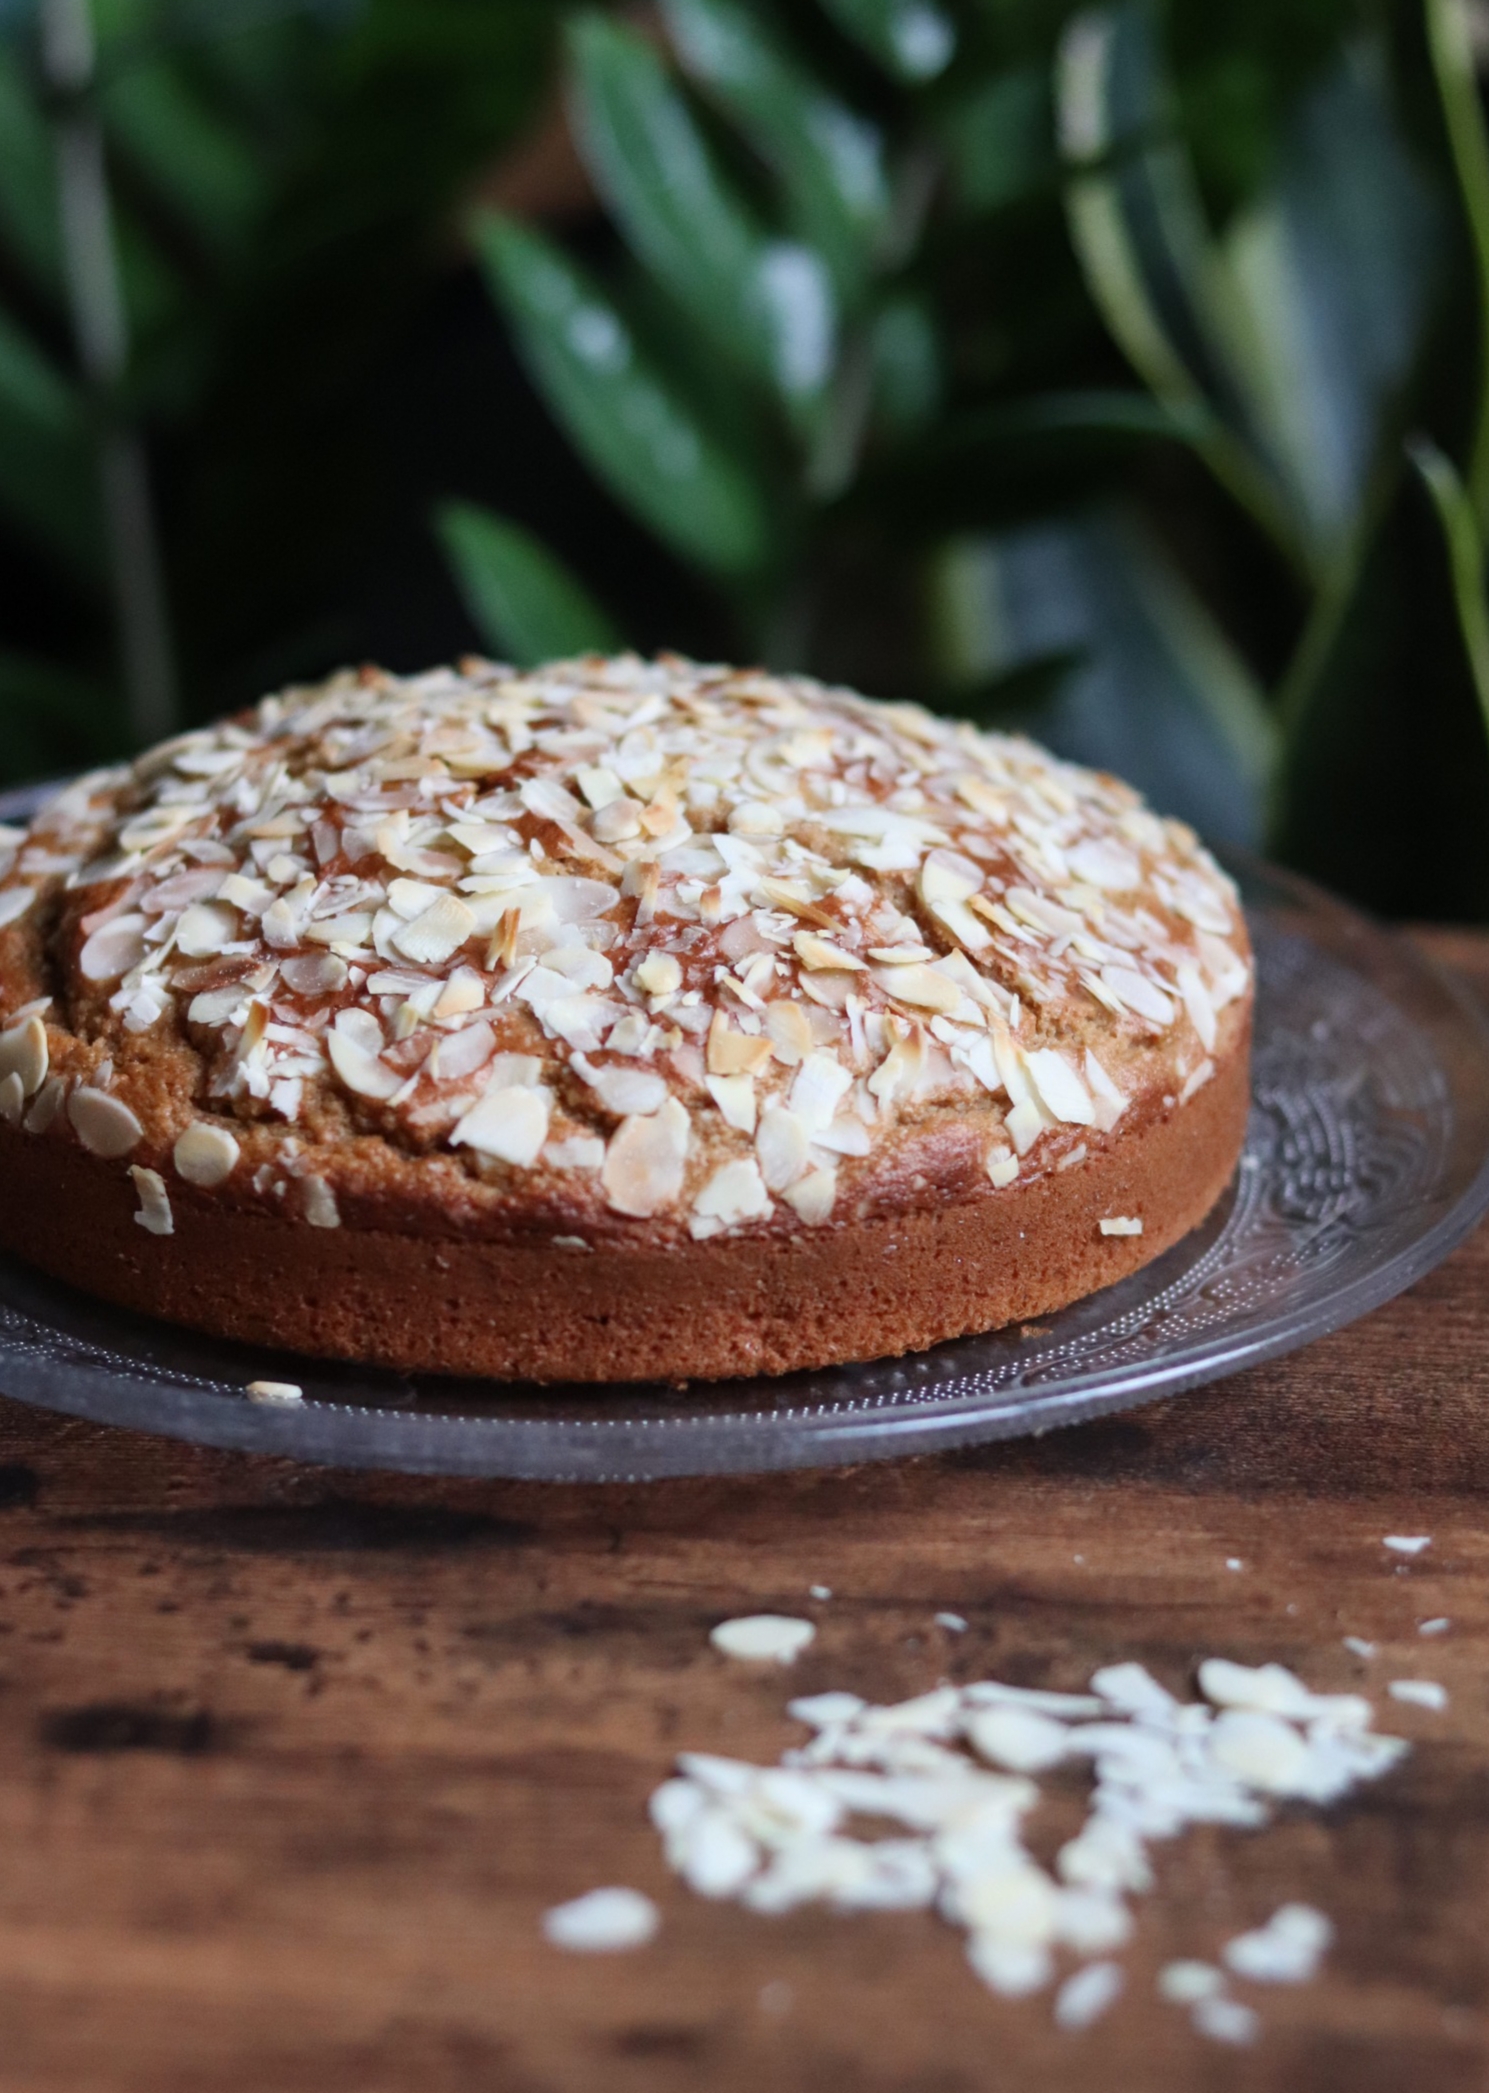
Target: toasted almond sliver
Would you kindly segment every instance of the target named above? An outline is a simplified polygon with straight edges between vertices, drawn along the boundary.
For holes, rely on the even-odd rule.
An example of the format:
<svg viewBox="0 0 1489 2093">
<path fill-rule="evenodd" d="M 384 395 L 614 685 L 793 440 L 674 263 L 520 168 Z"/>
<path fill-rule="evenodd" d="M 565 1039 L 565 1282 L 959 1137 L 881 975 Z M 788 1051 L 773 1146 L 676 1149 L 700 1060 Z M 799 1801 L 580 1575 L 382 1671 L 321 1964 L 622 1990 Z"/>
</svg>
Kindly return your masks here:
<svg viewBox="0 0 1489 2093">
<path fill-rule="evenodd" d="M 333 1029 L 325 1035 L 326 1048 L 335 1072 L 346 1087 L 357 1095 L 379 1101 L 390 1099 L 402 1085 L 402 1079 L 380 1058 L 368 1054 L 344 1033 Z"/>
<path fill-rule="evenodd" d="M 722 1012 L 716 1012 L 711 1023 L 707 1044 L 707 1066 L 710 1073 L 720 1075 L 759 1074 L 773 1057 L 770 1038 L 741 1033 L 731 1027 Z"/>
<path fill-rule="evenodd" d="M 804 967 L 813 971 L 840 970 L 865 971 L 865 961 L 825 938 L 806 931 L 794 934 L 793 946 L 799 960 Z"/>
</svg>

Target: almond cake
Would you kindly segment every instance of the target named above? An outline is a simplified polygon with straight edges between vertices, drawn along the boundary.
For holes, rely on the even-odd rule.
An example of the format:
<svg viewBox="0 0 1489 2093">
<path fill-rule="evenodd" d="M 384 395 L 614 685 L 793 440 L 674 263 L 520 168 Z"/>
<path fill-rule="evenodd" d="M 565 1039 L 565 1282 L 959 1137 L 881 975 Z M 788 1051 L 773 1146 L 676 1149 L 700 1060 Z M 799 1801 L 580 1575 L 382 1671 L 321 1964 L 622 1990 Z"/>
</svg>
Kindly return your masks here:
<svg viewBox="0 0 1489 2093">
<path fill-rule="evenodd" d="M 546 1381 L 680 1380 L 796 1369 L 900 1353 L 1046 1312 L 1134 1271 L 1200 1221 L 1228 1182 L 1243 1140 L 1252 995 L 1248 940 L 1233 886 L 1185 826 L 1153 815 L 1130 788 L 1007 736 L 808 680 L 681 660 L 587 657 L 521 672 L 477 658 L 410 678 L 368 669 L 266 698 L 255 710 L 73 783 L 0 847 L 0 1244 L 51 1273 L 112 1301 L 231 1338 L 401 1367 Z"/>
</svg>

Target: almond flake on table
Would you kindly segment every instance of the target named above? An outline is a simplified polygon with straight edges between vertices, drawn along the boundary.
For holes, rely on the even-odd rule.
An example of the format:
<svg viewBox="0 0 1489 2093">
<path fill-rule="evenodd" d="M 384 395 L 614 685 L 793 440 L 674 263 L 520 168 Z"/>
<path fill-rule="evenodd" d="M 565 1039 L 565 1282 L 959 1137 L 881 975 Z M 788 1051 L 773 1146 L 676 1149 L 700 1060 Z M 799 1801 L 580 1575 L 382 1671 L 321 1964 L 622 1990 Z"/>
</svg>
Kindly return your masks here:
<svg viewBox="0 0 1489 2093">
<path fill-rule="evenodd" d="M 1197 2032 L 1212 2040 L 1236 2046 L 1245 2046 L 1254 2042 L 1260 2030 L 1260 2018 L 1254 2009 L 1222 1993 L 1200 1999 L 1192 2008 L 1191 2022 Z"/>
<path fill-rule="evenodd" d="M 969 1625 L 965 1618 L 954 1612 L 943 1611 L 935 1614 L 934 1618 L 935 1624 L 952 1633 L 965 1633 Z"/>
<path fill-rule="evenodd" d="M 1418 1635 L 1424 1637 L 1435 1637 L 1447 1632 L 1451 1626 L 1451 1617 L 1435 1617 L 1419 1622 L 1417 1630 Z"/>
<path fill-rule="evenodd" d="M 1445 1688 L 1438 1682 L 1421 1679 L 1404 1678 L 1390 1681 L 1387 1689 L 1392 1698 L 1399 1702 L 1437 1712 L 1446 1708 L 1449 1697 Z"/>
<path fill-rule="evenodd" d="M 249 1401 L 266 1406 L 292 1407 L 304 1402 L 303 1391 L 298 1385 L 270 1380 L 256 1380 L 248 1384 L 245 1391 Z"/>
<path fill-rule="evenodd" d="M 1202 1999 L 1217 1996 L 1225 1990 L 1225 1977 L 1221 1969 L 1199 1960 L 1185 1958 L 1168 1963 L 1159 1973 L 1157 1988 L 1161 1997 L 1173 2004 L 1193 2005 Z"/>
<path fill-rule="evenodd" d="M 1263 1927 L 1234 1937 L 1222 1950 L 1222 1959 L 1236 1975 L 1259 1983 L 1304 1983 L 1313 1977 L 1335 1933 L 1332 1924 L 1323 1914 L 1305 1904 L 1293 1903 L 1280 1907 Z"/>
<path fill-rule="evenodd" d="M 761 1614 L 730 1619 L 716 1625 L 710 1633 L 710 1643 L 724 1654 L 743 1661 L 791 1664 L 816 1636 L 815 1624 L 802 1619 L 770 1614 Z"/>
<path fill-rule="evenodd" d="M 1378 1644 L 1357 1636 L 1348 1635 L 1343 1638 L 1343 1646 L 1353 1654 L 1363 1660 L 1369 1660 L 1377 1654 Z"/>
<path fill-rule="evenodd" d="M 1431 1536 L 1388 1535 L 1383 1538 L 1382 1545 L 1393 1552 L 1409 1557 L 1414 1557 L 1422 1553 L 1431 1543 Z"/>
<path fill-rule="evenodd" d="M 1066 2030 L 1081 2030 L 1091 2025 L 1113 2005 L 1124 1987 L 1124 1975 L 1120 1966 L 1112 1961 L 1088 1964 L 1065 1981 L 1056 1996 L 1054 2018 L 1056 2025 Z"/>
<path fill-rule="evenodd" d="M 543 1933 L 551 1944 L 575 1952 L 618 1952 L 642 1946 L 653 1940 L 660 1924 L 656 1905 L 642 1893 L 627 1887 L 598 1888 L 543 1914 Z"/>
</svg>

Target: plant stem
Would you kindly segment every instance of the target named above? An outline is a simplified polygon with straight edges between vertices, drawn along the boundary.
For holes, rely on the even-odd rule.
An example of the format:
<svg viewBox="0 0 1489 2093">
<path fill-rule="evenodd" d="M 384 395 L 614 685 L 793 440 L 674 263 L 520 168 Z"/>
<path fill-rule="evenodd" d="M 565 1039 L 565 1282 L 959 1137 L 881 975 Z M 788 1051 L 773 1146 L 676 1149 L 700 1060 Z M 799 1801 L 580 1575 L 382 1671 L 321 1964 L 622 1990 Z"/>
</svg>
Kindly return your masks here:
<svg viewBox="0 0 1489 2093">
<path fill-rule="evenodd" d="M 41 0 L 42 66 L 57 103 L 53 121 L 64 268 L 77 357 L 97 408 L 100 495 L 130 731 L 140 744 L 156 740 L 171 731 L 176 713 L 173 660 L 161 558 L 143 436 L 120 405 L 129 359 L 128 323 L 112 219 L 102 131 L 94 101 L 97 56 L 89 0 Z"/>
<path fill-rule="evenodd" d="M 1489 146 L 1479 94 L 1467 12 L 1461 0 L 1426 0 L 1426 24 L 1430 51 L 1461 201 L 1475 257 L 1479 294 L 1480 360 L 1479 393 L 1466 475 L 1469 494 L 1480 529 L 1489 528 Z"/>
</svg>

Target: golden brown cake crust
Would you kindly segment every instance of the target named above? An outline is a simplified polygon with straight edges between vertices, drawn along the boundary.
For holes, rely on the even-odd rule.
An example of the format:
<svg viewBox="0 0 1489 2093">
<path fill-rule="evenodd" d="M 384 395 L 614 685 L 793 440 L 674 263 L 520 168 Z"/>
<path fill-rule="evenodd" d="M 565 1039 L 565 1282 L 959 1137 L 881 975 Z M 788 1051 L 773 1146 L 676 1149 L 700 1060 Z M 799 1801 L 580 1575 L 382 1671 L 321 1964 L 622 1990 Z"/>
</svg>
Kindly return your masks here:
<svg viewBox="0 0 1489 2093">
<path fill-rule="evenodd" d="M 886 1355 L 1051 1309 L 1136 1268 L 1200 1219 L 1231 1174 L 1244 1128 L 1251 995 L 1248 942 L 1231 886 L 1182 824 L 1158 821 L 1125 786 L 1001 737 L 818 685 L 664 659 L 573 662 L 522 675 L 482 661 L 404 681 L 372 671 L 296 692 L 73 787 L 23 834 L 0 838 L 0 1244 L 106 1297 L 228 1336 L 404 1366 L 545 1380 L 699 1378 Z"/>
</svg>

